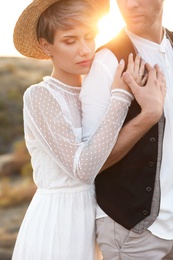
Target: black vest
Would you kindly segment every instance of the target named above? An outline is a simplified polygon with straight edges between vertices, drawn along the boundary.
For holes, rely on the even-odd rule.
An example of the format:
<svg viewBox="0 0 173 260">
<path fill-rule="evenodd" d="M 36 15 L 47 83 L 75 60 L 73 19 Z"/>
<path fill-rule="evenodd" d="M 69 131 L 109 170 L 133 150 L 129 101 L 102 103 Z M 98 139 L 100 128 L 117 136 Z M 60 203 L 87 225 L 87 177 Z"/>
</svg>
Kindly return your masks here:
<svg viewBox="0 0 173 260">
<path fill-rule="evenodd" d="M 151 205 L 153 195 L 156 171 L 158 148 L 158 124 L 155 124 L 142 139 L 141 138 L 126 156 L 116 164 L 99 174 L 97 176 L 95 180 L 96 194 L 98 204 L 104 211 L 104 212 L 114 220 L 128 229 L 132 228 L 141 221 L 150 215 Z M 118 36 L 102 47 L 100 49 L 105 47 L 111 50 L 115 55 L 119 61 L 123 57 L 127 64 L 127 59 L 130 52 L 135 53 L 132 43 L 123 29 Z M 131 105 L 125 121 L 125 124 L 140 113 L 141 110 L 135 99 Z M 167 31 L 168 34 L 173 40 L 171 32 Z"/>
</svg>

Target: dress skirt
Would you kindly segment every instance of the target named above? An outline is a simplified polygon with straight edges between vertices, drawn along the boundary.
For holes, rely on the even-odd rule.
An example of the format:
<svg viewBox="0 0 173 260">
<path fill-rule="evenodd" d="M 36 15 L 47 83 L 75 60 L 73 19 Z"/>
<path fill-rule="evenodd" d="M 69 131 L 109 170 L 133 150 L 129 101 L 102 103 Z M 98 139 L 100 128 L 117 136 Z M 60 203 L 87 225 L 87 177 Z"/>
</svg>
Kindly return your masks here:
<svg viewBox="0 0 173 260">
<path fill-rule="evenodd" d="M 44 189 L 38 189 L 35 194 L 30 204 L 25 216 L 18 234 L 12 258 L 12 260 L 101 260 L 100 255 L 95 244 L 95 217 L 96 203 L 93 185 L 85 185 L 82 187 L 61 189 L 61 191 Z"/>
</svg>

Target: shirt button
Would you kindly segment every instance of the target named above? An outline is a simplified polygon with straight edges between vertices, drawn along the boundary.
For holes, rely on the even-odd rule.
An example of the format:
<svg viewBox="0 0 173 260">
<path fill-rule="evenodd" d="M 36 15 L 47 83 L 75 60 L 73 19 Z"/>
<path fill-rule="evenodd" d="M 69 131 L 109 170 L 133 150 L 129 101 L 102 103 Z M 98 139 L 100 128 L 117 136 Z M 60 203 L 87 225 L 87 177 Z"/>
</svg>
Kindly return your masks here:
<svg viewBox="0 0 173 260">
<path fill-rule="evenodd" d="M 149 214 L 148 210 L 143 210 L 142 212 L 144 216 L 150 215 Z"/>
<path fill-rule="evenodd" d="M 149 192 L 153 189 L 150 187 L 146 187 L 146 191 Z"/>
<path fill-rule="evenodd" d="M 149 166 L 152 167 L 156 164 L 153 162 L 149 162 Z"/>
<path fill-rule="evenodd" d="M 153 137 L 151 137 L 150 140 L 150 142 L 153 142 L 151 143 L 155 142 L 156 139 Z"/>
</svg>

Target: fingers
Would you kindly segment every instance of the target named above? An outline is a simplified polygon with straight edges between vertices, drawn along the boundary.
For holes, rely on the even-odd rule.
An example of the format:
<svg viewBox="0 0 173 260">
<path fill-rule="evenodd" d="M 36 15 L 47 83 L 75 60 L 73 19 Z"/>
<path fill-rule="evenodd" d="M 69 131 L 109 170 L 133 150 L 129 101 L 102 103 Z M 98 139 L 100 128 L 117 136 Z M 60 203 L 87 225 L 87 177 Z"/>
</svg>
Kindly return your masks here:
<svg viewBox="0 0 173 260">
<path fill-rule="evenodd" d="M 164 75 L 159 66 L 159 65 L 156 64 L 154 67 L 156 71 L 156 77 L 159 82 L 162 83 L 166 84 L 166 80 Z"/>
<path fill-rule="evenodd" d="M 136 59 L 134 60 L 136 61 L 135 64 L 136 64 L 135 67 L 135 72 L 137 76 L 136 75 L 136 79 L 137 77 L 136 82 L 141 86 L 145 85 L 147 78 L 145 70 L 145 61 L 139 56 L 141 55 L 137 55 Z"/>
<path fill-rule="evenodd" d="M 128 85 L 132 92 L 134 94 L 139 87 L 139 86 L 136 82 L 132 75 L 127 71 L 123 73 L 122 77 L 126 84 Z"/>
<path fill-rule="evenodd" d="M 116 79 L 117 78 L 120 78 L 122 75 L 123 69 L 124 71 L 125 63 L 123 59 L 121 59 L 118 65 L 117 70 L 115 74 Z"/>
<path fill-rule="evenodd" d="M 134 62 L 133 55 L 131 52 L 128 57 L 127 71 L 132 74 L 133 74 L 134 70 Z"/>
<path fill-rule="evenodd" d="M 136 100 L 141 108 L 142 113 L 146 114 L 147 115 L 153 115 L 148 117 L 153 118 L 154 122 L 157 122 L 160 118 L 163 112 L 165 96 L 166 96 L 166 85 L 165 78 L 161 70 L 157 64 L 153 68 L 150 64 L 146 63 L 144 66 L 144 61 L 137 55 L 134 61 L 133 62 L 132 56 L 129 56 L 129 65 L 127 71 L 123 73 L 122 77 L 123 79 L 129 87 Z M 144 73 L 146 70 L 147 72 L 139 81 L 139 75 L 140 73 L 142 77 L 142 72 Z"/>
<path fill-rule="evenodd" d="M 166 80 L 164 75 L 162 71 L 158 65 L 157 64 L 153 67 L 149 64 L 147 62 L 146 67 L 148 71 L 148 77 L 146 87 L 148 84 L 148 86 L 157 82 L 157 83 L 160 87 L 162 92 L 166 94 Z"/>
<path fill-rule="evenodd" d="M 140 54 L 137 54 L 134 62 L 134 72 L 137 76 L 138 77 L 142 78 L 144 76 L 145 68 L 145 63 L 143 59 L 141 58 Z"/>
<path fill-rule="evenodd" d="M 156 65 L 153 67 L 149 64 L 147 62 L 146 67 L 147 71 L 148 69 L 148 78 L 145 87 L 151 93 L 152 90 L 154 94 L 155 93 L 156 96 L 155 97 L 160 95 L 160 99 L 164 100 L 166 95 L 166 82 L 165 77 L 162 71 L 158 65 Z"/>
<path fill-rule="evenodd" d="M 122 59 L 118 65 L 117 68 L 114 78 L 112 86 L 112 89 L 119 88 L 122 82 L 121 83 L 122 79 L 122 73 L 124 69 L 125 65 L 125 63 L 123 59 Z"/>
<path fill-rule="evenodd" d="M 134 60 L 133 55 L 132 53 L 131 53 L 128 58 L 128 60 L 127 71 L 132 75 L 135 80 L 139 85 L 144 85 L 142 84 L 146 81 L 146 77 L 144 81 L 143 79 L 145 72 L 145 62 L 138 53 L 135 58 Z"/>
<path fill-rule="evenodd" d="M 146 63 L 145 67 L 146 65 L 147 74 L 147 78 L 146 87 L 150 85 L 155 81 L 157 80 L 156 75 L 156 71 L 154 67 L 152 67 L 149 63 Z"/>
<path fill-rule="evenodd" d="M 159 66 L 156 64 L 154 67 L 156 71 L 156 77 L 160 85 L 162 91 L 165 97 L 167 91 L 166 84 L 166 80 L 164 75 Z"/>
<path fill-rule="evenodd" d="M 146 84 L 146 83 L 148 79 L 148 73 L 145 73 L 145 74 L 141 81 L 141 86 L 147 85 Z"/>
<path fill-rule="evenodd" d="M 118 65 L 117 68 L 114 78 L 112 86 L 112 89 L 120 88 L 128 91 L 131 92 L 130 89 L 123 79 L 122 76 L 123 71 L 125 66 L 125 63 L 123 59 L 122 59 Z"/>
<path fill-rule="evenodd" d="M 152 66 L 148 63 L 145 64 L 145 65 L 148 72 L 150 71 L 154 71 L 156 70 L 152 67 L 154 66 Z"/>
<path fill-rule="evenodd" d="M 121 76 L 122 78 L 122 73 L 124 69 L 125 65 L 125 63 L 123 59 L 119 62 L 119 63 L 117 67 L 116 73 L 115 74 L 113 82 L 112 89 L 115 88 L 117 88 L 117 84 L 119 83 Z"/>
</svg>

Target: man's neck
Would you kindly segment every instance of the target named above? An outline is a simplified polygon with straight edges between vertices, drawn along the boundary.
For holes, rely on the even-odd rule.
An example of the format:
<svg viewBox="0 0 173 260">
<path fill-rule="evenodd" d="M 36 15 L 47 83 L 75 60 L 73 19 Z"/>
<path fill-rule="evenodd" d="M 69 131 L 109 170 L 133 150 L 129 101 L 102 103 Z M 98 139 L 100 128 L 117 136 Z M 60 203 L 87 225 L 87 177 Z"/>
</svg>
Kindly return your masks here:
<svg viewBox="0 0 173 260">
<path fill-rule="evenodd" d="M 134 32 L 134 31 L 127 27 L 128 30 L 132 33 L 140 37 L 153 42 L 160 44 L 163 38 L 164 34 L 164 27 L 159 28 L 154 30 L 150 29 L 149 31 L 138 32 Z"/>
</svg>

